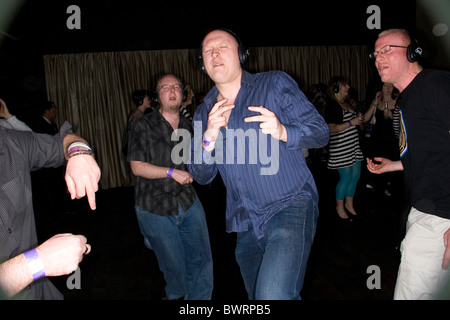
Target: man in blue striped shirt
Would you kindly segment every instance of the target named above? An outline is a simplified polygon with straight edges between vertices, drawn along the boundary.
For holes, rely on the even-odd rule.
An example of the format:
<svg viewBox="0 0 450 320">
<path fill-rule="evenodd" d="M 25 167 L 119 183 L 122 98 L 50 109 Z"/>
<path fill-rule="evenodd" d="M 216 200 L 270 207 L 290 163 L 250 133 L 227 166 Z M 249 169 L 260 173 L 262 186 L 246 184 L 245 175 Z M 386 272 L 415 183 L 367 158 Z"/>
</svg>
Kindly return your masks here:
<svg viewBox="0 0 450 320">
<path fill-rule="evenodd" d="M 191 144 L 192 151 L 189 169 L 194 179 L 201 184 L 209 184 L 219 171 L 227 189 L 226 227 L 228 232 L 237 232 L 236 258 L 240 267 L 249 299 L 299 299 L 308 258 L 315 232 L 318 215 L 318 194 L 313 177 L 307 166 L 302 148 L 320 148 L 328 144 L 329 134 L 328 126 L 291 77 L 282 72 L 271 72 L 251 74 L 242 69 L 242 65 L 247 60 L 248 52 L 235 34 L 229 30 L 219 29 L 208 33 L 202 42 L 200 60 L 203 69 L 215 83 L 215 87 L 207 94 L 202 105 L 197 108 L 194 118 L 194 137 Z"/>
</svg>

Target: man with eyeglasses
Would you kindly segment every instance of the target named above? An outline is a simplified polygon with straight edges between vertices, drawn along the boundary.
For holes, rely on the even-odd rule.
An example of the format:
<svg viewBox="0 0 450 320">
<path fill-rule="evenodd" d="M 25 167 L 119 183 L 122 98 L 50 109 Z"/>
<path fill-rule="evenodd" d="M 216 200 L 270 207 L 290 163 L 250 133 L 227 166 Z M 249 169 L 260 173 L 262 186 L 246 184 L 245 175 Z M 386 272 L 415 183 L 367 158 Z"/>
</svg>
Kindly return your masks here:
<svg viewBox="0 0 450 320">
<path fill-rule="evenodd" d="M 423 51 L 412 40 L 408 32 L 400 29 L 391 29 L 381 32 L 375 44 L 375 50 L 371 55 L 375 60 L 376 67 L 383 82 L 391 83 L 401 91 L 401 129 L 400 146 L 401 160 L 397 161 L 381 158 L 367 159 L 369 172 L 381 173 L 403 170 L 406 184 L 409 189 L 412 207 L 408 217 L 407 232 L 401 246 L 402 258 L 393 299 L 426 299 L 449 298 L 442 295 L 443 290 L 449 292 L 450 270 L 448 266 L 450 259 L 450 170 L 448 163 L 450 156 L 450 72 L 435 70 L 423 69 L 418 61 Z"/>
<path fill-rule="evenodd" d="M 193 180 L 185 162 L 175 163 L 171 153 L 178 142 L 171 139 L 173 135 L 184 130 L 193 133 L 191 122 L 180 114 L 183 87 L 179 78 L 173 75 L 165 75 L 158 80 L 156 89 L 159 109 L 142 117 L 131 129 L 129 139 L 128 158 L 133 173 L 136 177 L 135 196 L 135 209 L 140 229 L 146 244 L 154 250 L 166 282 L 166 295 L 169 300 L 181 299 L 190 300 L 206 300 L 211 298 L 213 282 L 212 258 L 208 230 L 204 210 L 192 184 Z"/>
</svg>

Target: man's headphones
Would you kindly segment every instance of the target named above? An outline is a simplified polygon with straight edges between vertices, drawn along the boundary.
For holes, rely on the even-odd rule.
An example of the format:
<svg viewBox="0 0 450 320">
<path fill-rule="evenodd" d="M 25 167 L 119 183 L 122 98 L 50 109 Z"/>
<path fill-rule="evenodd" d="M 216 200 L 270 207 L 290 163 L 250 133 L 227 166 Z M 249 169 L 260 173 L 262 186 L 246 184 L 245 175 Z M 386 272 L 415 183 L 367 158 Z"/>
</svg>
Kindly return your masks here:
<svg viewBox="0 0 450 320">
<path fill-rule="evenodd" d="M 232 36 L 234 37 L 237 42 L 238 46 L 238 54 L 241 65 L 245 64 L 247 61 L 249 57 L 249 49 L 245 46 L 237 35 L 237 34 L 230 30 L 225 28 L 219 28 L 211 31 L 207 33 L 207 34 L 213 31 L 217 31 L 219 30 L 224 31 L 228 33 Z M 203 46 L 203 40 L 200 45 L 197 61 L 200 69 L 203 73 L 207 73 L 206 72 L 203 60 L 203 52 L 202 54 Z"/>
<path fill-rule="evenodd" d="M 408 35 L 410 39 L 411 44 L 407 47 L 407 49 L 406 53 L 408 61 L 412 63 L 419 61 L 421 59 L 423 52 L 423 50 L 416 39 L 412 37 L 410 33 L 408 33 Z"/>
</svg>

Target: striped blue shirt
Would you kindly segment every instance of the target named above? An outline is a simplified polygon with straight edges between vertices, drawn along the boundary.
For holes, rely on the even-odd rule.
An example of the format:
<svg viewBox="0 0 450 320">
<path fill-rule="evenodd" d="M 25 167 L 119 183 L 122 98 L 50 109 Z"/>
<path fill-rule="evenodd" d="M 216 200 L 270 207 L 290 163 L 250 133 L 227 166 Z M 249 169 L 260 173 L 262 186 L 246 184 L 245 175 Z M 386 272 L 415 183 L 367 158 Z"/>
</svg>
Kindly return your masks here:
<svg viewBox="0 0 450 320">
<path fill-rule="evenodd" d="M 198 107 L 194 116 L 194 136 L 191 143 L 191 159 L 188 167 L 194 179 L 201 184 L 209 184 L 219 171 L 227 189 L 226 222 L 227 232 L 236 232 L 247 231 L 251 224 L 258 239 L 263 237 L 266 224 L 275 215 L 301 197 L 308 196 L 318 205 L 318 194 L 313 177 L 307 166 L 302 150 L 304 148 L 320 148 L 328 144 L 329 134 L 328 126 L 298 87 L 295 81 L 285 73 L 277 71 L 255 74 L 251 74 L 243 70 L 240 90 L 235 100 L 235 106 L 230 115 L 227 129 L 222 128 L 213 150 L 209 153 L 201 147 L 202 138 L 207 126 L 208 115 L 217 100 L 218 90 L 215 86 L 206 96 L 203 104 Z M 287 142 L 276 140 L 260 131 L 258 122 L 245 122 L 244 118 L 260 114 L 248 110 L 248 106 L 262 106 L 274 112 L 287 131 Z"/>
</svg>

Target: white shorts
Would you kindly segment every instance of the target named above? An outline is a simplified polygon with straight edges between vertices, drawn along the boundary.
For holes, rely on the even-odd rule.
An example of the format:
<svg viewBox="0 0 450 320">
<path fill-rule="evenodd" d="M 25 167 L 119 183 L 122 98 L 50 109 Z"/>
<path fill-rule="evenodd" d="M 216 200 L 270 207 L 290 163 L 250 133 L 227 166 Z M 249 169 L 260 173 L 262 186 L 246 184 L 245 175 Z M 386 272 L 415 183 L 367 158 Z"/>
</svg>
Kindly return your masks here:
<svg viewBox="0 0 450 320">
<path fill-rule="evenodd" d="M 406 235 L 401 245 L 401 250 L 402 256 L 397 279 L 394 295 L 394 300 L 421 300 L 450 299 L 448 295 L 450 283 L 450 267 L 446 270 L 442 270 L 442 263 L 445 249 L 443 235 L 450 227 L 450 220 L 421 212 L 414 208 L 412 208 L 409 215 L 407 224 Z M 443 292 L 447 292 L 447 296 L 443 296 Z"/>
</svg>

